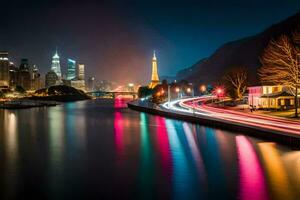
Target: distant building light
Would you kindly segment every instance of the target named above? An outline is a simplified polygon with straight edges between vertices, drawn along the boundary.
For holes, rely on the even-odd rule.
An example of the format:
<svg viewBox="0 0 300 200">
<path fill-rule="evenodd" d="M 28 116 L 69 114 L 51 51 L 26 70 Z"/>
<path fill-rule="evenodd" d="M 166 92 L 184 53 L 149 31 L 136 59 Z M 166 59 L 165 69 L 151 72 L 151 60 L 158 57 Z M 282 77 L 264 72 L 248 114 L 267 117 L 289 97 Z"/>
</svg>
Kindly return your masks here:
<svg viewBox="0 0 300 200">
<path fill-rule="evenodd" d="M 71 59 L 68 59 L 69 62 L 76 63 L 76 61 Z"/>
</svg>

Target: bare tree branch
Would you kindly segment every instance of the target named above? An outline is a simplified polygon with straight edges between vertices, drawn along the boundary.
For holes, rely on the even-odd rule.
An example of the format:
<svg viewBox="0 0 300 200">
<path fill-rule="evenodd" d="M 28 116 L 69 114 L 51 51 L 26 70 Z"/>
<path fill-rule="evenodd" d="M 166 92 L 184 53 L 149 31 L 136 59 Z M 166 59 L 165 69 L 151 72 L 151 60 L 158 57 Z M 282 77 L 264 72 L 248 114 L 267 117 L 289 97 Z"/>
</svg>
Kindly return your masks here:
<svg viewBox="0 0 300 200">
<path fill-rule="evenodd" d="M 231 85 L 235 92 L 237 99 L 242 99 L 243 95 L 244 94 L 246 90 L 247 74 L 246 70 L 242 68 L 234 68 L 236 69 L 232 69 L 225 77 L 225 80 Z"/>
</svg>

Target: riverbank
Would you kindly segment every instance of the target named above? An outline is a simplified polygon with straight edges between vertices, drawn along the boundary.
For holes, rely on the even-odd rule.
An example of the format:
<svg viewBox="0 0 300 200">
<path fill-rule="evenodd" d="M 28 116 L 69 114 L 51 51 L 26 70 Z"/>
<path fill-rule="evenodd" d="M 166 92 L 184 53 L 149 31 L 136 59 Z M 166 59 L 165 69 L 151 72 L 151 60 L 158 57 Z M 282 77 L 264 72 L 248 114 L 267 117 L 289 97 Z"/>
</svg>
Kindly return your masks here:
<svg viewBox="0 0 300 200">
<path fill-rule="evenodd" d="M 47 96 L 35 96 L 24 98 L 26 99 L 34 101 L 48 101 L 65 102 L 72 102 L 86 100 L 92 99 L 92 98 L 86 95 L 51 95 Z"/>
<path fill-rule="evenodd" d="M 132 101 L 127 104 L 129 108 L 138 111 L 161 116 L 190 122 L 219 128 L 227 130 L 242 132 L 255 137 L 266 139 L 274 141 L 294 147 L 300 148 L 300 135 L 291 134 L 268 129 L 266 128 L 256 127 L 236 122 L 230 122 L 212 117 L 208 116 L 203 116 L 195 115 L 188 113 L 179 112 L 175 112 L 171 110 L 167 110 L 149 102 L 143 102 L 136 100 L 137 101 Z"/>
<path fill-rule="evenodd" d="M 30 100 L 26 100 L 22 99 L 24 100 L 18 100 L 4 101 L 0 103 L 0 109 L 22 109 L 26 108 L 41 107 L 55 106 L 59 104 L 58 103 L 54 101 L 44 101 Z"/>
</svg>

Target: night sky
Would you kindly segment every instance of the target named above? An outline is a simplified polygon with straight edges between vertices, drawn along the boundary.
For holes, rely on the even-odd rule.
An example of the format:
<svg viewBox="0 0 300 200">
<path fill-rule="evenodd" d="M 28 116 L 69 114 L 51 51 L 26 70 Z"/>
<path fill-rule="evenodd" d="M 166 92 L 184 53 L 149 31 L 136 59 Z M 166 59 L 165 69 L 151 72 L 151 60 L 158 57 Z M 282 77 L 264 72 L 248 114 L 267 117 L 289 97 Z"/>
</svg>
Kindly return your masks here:
<svg viewBox="0 0 300 200">
<path fill-rule="evenodd" d="M 81 1 L 81 3 L 74 1 L 60 1 L 38 2 L 30 1 L 14 1 L 10 3 L 1 3 L 1 13 L 0 50 L 8 50 L 10 54 L 10 59 L 18 65 L 21 58 L 28 58 L 32 64 L 36 64 L 43 74 L 50 69 L 52 56 L 57 46 L 61 59 L 63 72 L 66 72 L 66 58 L 72 58 L 86 65 L 86 76 L 94 75 L 98 80 L 103 79 L 122 82 L 138 81 L 144 83 L 150 78 L 152 50 L 156 49 L 157 53 L 159 71 L 160 75 L 174 75 L 177 70 L 190 66 L 202 58 L 209 56 L 223 43 L 260 32 L 272 24 L 284 19 L 300 10 L 300 1 L 293 0 L 279 1 L 231 1 L 194 1 L 182 0 L 177 3 L 173 1 L 126 1 L 110 1 L 104 2 Z"/>
</svg>

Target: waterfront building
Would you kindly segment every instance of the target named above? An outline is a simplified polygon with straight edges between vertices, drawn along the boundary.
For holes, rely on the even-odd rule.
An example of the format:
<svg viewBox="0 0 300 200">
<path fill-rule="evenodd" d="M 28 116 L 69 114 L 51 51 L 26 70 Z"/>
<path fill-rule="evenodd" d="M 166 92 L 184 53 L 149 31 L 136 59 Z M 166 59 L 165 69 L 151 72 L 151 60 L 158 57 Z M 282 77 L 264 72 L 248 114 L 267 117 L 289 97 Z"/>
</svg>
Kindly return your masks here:
<svg viewBox="0 0 300 200">
<path fill-rule="evenodd" d="M 86 90 L 85 85 L 85 81 L 83 80 L 71 80 L 71 87 L 73 87 L 77 89 L 85 91 Z"/>
<path fill-rule="evenodd" d="M 55 85 L 57 85 L 57 84 L 59 80 L 59 79 L 56 73 L 52 70 L 48 72 L 45 76 L 45 86 L 48 87 Z"/>
<path fill-rule="evenodd" d="M 60 59 L 59 55 L 58 54 L 56 50 L 54 57 L 53 55 L 52 60 L 51 70 L 56 73 L 59 79 L 60 79 L 62 74 L 61 74 Z"/>
<path fill-rule="evenodd" d="M 152 61 L 152 70 L 151 81 L 149 85 L 149 88 L 153 88 L 157 85 L 159 84 L 159 79 L 157 65 L 157 60 L 156 55 L 154 50 Z"/>
<path fill-rule="evenodd" d="M 37 90 L 43 87 L 41 74 L 40 74 L 38 69 L 35 64 L 34 66 L 33 64 L 33 66 L 29 68 L 30 75 L 31 85 L 30 89 L 33 90 Z"/>
<path fill-rule="evenodd" d="M 86 90 L 85 86 L 85 82 L 84 77 L 85 79 L 84 68 L 84 64 L 78 64 L 77 67 L 77 75 L 75 79 L 71 80 L 70 81 L 70 85 L 75 88 L 78 89 L 82 90 Z"/>
<path fill-rule="evenodd" d="M 76 78 L 76 61 L 71 59 L 68 59 L 67 64 L 67 80 L 71 80 Z"/>
<path fill-rule="evenodd" d="M 9 84 L 10 80 L 9 71 L 10 63 L 8 57 L 8 52 L 4 51 L 0 52 L 0 89 L 2 89 L 9 88 Z"/>
<path fill-rule="evenodd" d="M 18 69 L 13 62 L 10 62 L 9 69 L 9 86 L 11 87 L 15 87 L 17 83 L 18 74 L 16 73 L 18 73 Z"/>
<path fill-rule="evenodd" d="M 107 80 L 102 80 L 98 82 L 97 82 L 95 86 L 95 90 L 102 91 L 112 91 L 115 85 L 111 82 Z"/>
<path fill-rule="evenodd" d="M 26 90 L 29 90 L 31 87 L 31 79 L 29 69 L 30 68 L 29 64 L 28 59 L 25 58 L 21 59 L 21 60 L 19 68 L 17 72 L 17 81 L 16 86 L 20 86 Z"/>
<path fill-rule="evenodd" d="M 87 81 L 87 90 L 92 91 L 96 90 L 95 89 L 95 77 L 91 76 L 93 77 L 89 77 Z"/>
<path fill-rule="evenodd" d="M 20 86 L 26 90 L 29 90 L 31 87 L 31 80 L 29 71 L 20 70 L 20 68 L 17 73 L 17 81 L 16 86 Z"/>
<path fill-rule="evenodd" d="M 294 95 L 292 94 L 291 93 L 289 87 L 278 85 L 274 85 L 276 86 L 256 86 L 248 87 L 248 104 L 250 107 L 254 107 L 258 109 L 290 109 L 294 107 L 295 103 Z"/>
<path fill-rule="evenodd" d="M 85 79 L 84 66 L 85 68 L 84 64 L 78 64 L 77 75 L 77 79 L 80 80 L 84 80 Z"/>
<path fill-rule="evenodd" d="M 21 71 L 29 71 L 30 65 L 29 67 L 29 62 L 27 58 L 22 58 L 21 61 L 19 69 Z"/>
</svg>

